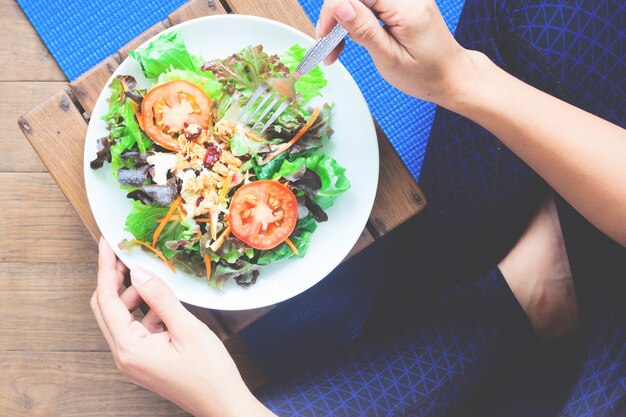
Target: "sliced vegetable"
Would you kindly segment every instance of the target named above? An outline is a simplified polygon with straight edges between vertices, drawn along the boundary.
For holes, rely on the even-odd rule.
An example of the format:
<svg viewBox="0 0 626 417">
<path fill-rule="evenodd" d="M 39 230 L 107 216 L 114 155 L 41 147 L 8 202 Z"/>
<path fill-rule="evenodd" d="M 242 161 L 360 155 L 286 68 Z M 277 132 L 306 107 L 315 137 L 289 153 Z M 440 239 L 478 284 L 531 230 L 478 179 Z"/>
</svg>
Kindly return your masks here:
<svg viewBox="0 0 626 417">
<path fill-rule="evenodd" d="M 188 125 L 197 124 L 203 129 L 207 129 L 211 115 L 211 101 L 204 91 L 190 82 L 182 80 L 177 80 L 156 86 L 149 91 L 142 102 L 141 111 L 143 124 L 145 131 L 151 139 L 164 148 L 177 151 L 180 147 L 177 138 Z"/>
<path fill-rule="evenodd" d="M 285 240 L 292 232 L 295 227 L 298 215 L 297 202 L 295 195 L 288 188 L 276 181 L 265 180 L 250 183 L 239 188 L 232 198 L 229 210 L 229 221 L 234 235 L 248 245 L 257 249 L 271 249 Z"/>
</svg>

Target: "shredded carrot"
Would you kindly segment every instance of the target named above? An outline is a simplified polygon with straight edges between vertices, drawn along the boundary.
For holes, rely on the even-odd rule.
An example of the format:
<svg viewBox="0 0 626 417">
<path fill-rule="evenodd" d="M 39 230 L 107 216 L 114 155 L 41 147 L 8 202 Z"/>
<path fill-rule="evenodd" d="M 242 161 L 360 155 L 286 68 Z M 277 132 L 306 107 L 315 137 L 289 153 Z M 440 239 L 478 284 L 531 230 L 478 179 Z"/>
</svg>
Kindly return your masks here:
<svg viewBox="0 0 626 417">
<path fill-rule="evenodd" d="M 196 234 L 198 238 L 201 238 L 202 237 L 202 233 L 200 229 L 199 228 L 196 230 Z"/>
<path fill-rule="evenodd" d="M 159 236 L 165 226 L 169 221 L 172 215 L 183 199 L 179 196 L 172 204 L 169 209 L 162 221 L 157 228 L 154 233 L 152 242 L 152 246 L 155 247 Z"/>
<path fill-rule="evenodd" d="M 170 262 L 163 254 L 162 252 L 157 249 L 153 246 L 145 242 L 138 240 L 134 239 L 129 241 L 143 246 L 149 249 L 150 250 L 161 259 L 165 262 L 168 267 L 175 273 L 176 273 L 176 271 L 174 267 Z"/>
<path fill-rule="evenodd" d="M 207 218 L 195 218 L 197 219 L 193 219 L 198 223 L 210 223 L 211 221 L 211 219 Z"/>
<path fill-rule="evenodd" d="M 288 180 L 283 183 L 283 184 L 286 188 L 290 183 L 290 181 Z"/>
<path fill-rule="evenodd" d="M 285 243 L 289 246 L 292 251 L 296 256 L 299 255 L 299 251 L 298 250 L 291 240 L 288 238 L 283 242 Z"/>
<path fill-rule="evenodd" d="M 186 218 L 187 217 L 187 213 L 182 204 L 181 204 L 177 207 L 177 211 L 181 218 L 181 220 Z"/>
<path fill-rule="evenodd" d="M 283 144 L 276 150 L 271 153 L 262 161 L 260 165 L 263 165 L 275 158 L 286 151 L 298 141 L 308 130 L 314 123 L 320 113 L 320 109 L 316 108 L 309 119 L 306 123 L 294 137 L 287 143 Z"/>
<path fill-rule="evenodd" d="M 211 277 L 211 263 L 209 255 L 205 255 L 204 258 L 204 262 L 206 269 L 206 275 L 207 281 L 210 281 Z"/>
<path fill-rule="evenodd" d="M 133 108 L 135 116 L 137 120 L 138 124 L 141 129 L 141 130 L 145 131 L 143 124 L 143 119 L 142 119 L 140 111 L 139 106 L 135 101 L 131 100 L 130 99 L 131 105 Z"/>
<path fill-rule="evenodd" d="M 230 185 L 232 181 L 234 175 L 232 174 L 227 176 L 225 180 L 223 180 L 223 183 L 220 192 L 220 197 L 225 198 L 228 193 Z"/>
<path fill-rule="evenodd" d="M 209 221 L 211 236 L 211 237 L 214 241 L 217 237 L 217 219 L 218 215 L 215 211 L 210 213 Z"/>
<path fill-rule="evenodd" d="M 221 247 L 224 242 L 226 237 L 230 234 L 231 230 L 229 225 L 228 225 L 224 231 L 214 243 L 210 245 L 210 249 L 214 252 L 216 252 Z"/>
<path fill-rule="evenodd" d="M 252 132 L 247 130 L 244 130 L 244 134 L 249 138 L 257 142 L 266 142 L 268 141 L 256 135 Z"/>
</svg>

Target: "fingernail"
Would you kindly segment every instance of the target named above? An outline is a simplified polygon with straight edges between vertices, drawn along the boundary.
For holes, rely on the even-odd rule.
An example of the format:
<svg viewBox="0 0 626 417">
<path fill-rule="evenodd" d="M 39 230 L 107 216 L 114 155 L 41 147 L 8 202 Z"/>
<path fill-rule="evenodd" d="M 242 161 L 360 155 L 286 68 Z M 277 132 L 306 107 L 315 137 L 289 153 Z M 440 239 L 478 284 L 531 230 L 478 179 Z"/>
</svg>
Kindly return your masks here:
<svg viewBox="0 0 626 417">
<path fill-rule="evenodd" d="M 140 286 L 152 278 L 151 274 L 149 272 L 142 268 L 138 268 L 131 271 L 131 281 L 134 287 L 135 286 Z"/>
<path fill-rule="evenodd" d="M 106 242 L 103 236 L 101 234 L 99 241 L 99 250 L 103 250 L 101 249 L 105 248 Z"/>
<path fill-rule="evenodd" d="M 349 1 L 344 1 L 339 3 L 334 7 L 333 11 L 335 16 L 339 23 L 350 22 L 356 17 L 356 12 L 352 5 L 351 5 Z"/>
<path fill-rule="evenodd" d="M 315 36 L 316 38 L 320 38 L 319 29 L 319 20 L 318 20 L 315 26 Z"/>
</svg>

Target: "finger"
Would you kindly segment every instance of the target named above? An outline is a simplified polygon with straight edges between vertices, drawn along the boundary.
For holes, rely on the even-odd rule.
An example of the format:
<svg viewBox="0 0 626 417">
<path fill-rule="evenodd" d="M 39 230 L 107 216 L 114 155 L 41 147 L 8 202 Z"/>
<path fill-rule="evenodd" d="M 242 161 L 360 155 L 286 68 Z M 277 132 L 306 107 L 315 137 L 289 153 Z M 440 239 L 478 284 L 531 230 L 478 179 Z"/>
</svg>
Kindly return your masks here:
<svg viewBox="0 0 626 417">
<path fill-rule="evenodd" d="M 98 293 L 94 292 L 91 298 L 90 303 L 91 308 L 94 315 L 96 319 L 97 324 L 114 356 L 116 355 L 116 346 L 110 333 L 105 323 L 101 313 L 100 308 L 97 301 L 97 294 Z"/>
<path fill-rule="evenodd" d="M 356 42 L 368 49 L 370 53 L 375 52 L 389 45 L 390 36 L 380 24 L 372 11 L 363 4 L 357 0 L 336 0 L 330 5 L 332 16 L 349 32 L 349 36 Z"/>
<path fill-rule="evenodd" d="M 164 325 L 162 321 L 155 311 L 156 310 L 149 310 L 146 314 L 141 323 L 152 333 L 159 333 L 164 331 Z"/>
<path fill-rule="evenodd" d="M 316 37 L 320 38 L 327 35 L 337 23 L 337 21 L 332 13 L 332 6 L 337 0 L 329 0 L 324 3 L 320 12 L 320 15 L 315 29 Z M 343 39 L 337 46 L 324 60 L 325 65 L 330 65 L 335 62 L 344 48 L 345 42 Z"/>
<path fill-rule="evenodd" d="M 142 300 L 135 287 L 131 285 L 131 286 L 124 290 L 120 296 L 120 298 L 123 303 L 128 311 L 132 312 L 136 310 L 141 306 Z"/>
<path fill-rule="evenodd" d="M 96 291 L 97 295 L 97 303 L 103 319 L 114 341 L 118 343 L 127 336 L 127 330 L 129 325 L 134 319 L 120 298 L 118 292 L 121 286 L 119 276 L 122 275 L 118 269 L 116 256 L 106 241 L 101 238 L 99 248 L 99 256 L 98 261 L 99 265 Z"/>
<path fill-rule="evenodd" d="M 131 271 L 131 278 L 133 285 L 143 299 L 168 328 L 169 331 L 175 336 L 185 336 L 187 331 L 191 331 L 197 320 L 193 315 L 186 310 L 167 285 L 157 276 L 141 268 L 138 268 Z"/>
<path fill-rule="evenodd" d="M 316 37 L 320 38 L 327 35 L 337 23 L 337 22 L 331 11 L 332 6 L 337 0 L 328 0 L 323 3 L 318 20 L 316 25 L 315 32 Z"/>
<path fill-rule="evenodd" d="M 121 288 L 124 284 L 126 280 L 124 279 L 126 278 L 129 271 L 125 264 L 121 261 L 122 260 L 117 259 L 116 268 L 118 272 L 118 287 L 120 287 Z"/>
</svg>

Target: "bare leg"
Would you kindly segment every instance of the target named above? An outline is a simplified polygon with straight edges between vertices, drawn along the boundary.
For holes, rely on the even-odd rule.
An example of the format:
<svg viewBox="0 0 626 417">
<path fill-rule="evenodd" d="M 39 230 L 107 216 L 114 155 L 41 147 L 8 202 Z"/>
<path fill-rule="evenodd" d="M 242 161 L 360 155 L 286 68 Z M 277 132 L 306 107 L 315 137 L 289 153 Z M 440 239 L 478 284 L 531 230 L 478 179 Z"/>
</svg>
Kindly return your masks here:
<svg viewBox="0 0 626 417">
<path fill-rule="evenodd" d="M 580 322 L 572 275 L 553 195 L 551 194 L 543 202 L 524 233 L 509 253 L 498 265 L 510 288 L 529 318 L 535 330 L 539 336 L 547 339 L 557 337 L 575 330 Z"/>
</svg>

